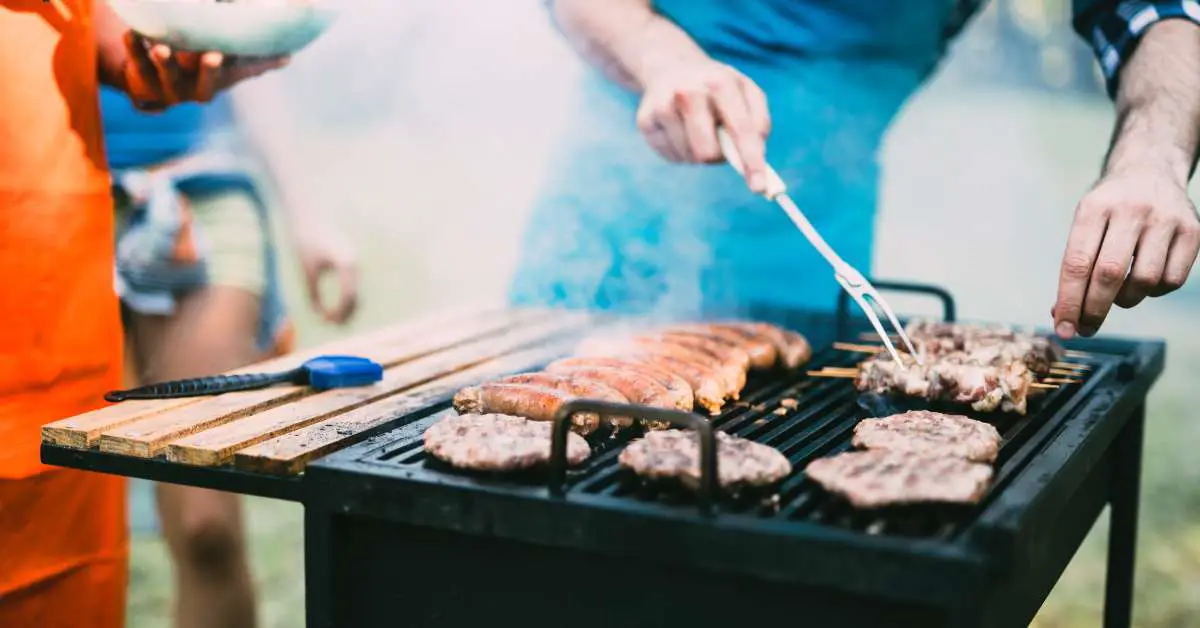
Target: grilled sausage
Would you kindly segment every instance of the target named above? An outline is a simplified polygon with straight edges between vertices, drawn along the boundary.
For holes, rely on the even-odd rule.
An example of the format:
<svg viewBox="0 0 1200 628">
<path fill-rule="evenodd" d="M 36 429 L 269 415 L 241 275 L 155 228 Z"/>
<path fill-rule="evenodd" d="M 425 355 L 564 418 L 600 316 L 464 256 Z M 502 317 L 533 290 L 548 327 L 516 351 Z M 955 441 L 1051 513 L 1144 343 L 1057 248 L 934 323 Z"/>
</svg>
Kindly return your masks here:
<svg viewBox="0 0 1200 628">
<path fill-rule="evenodd" d="M 631 401 L 618 390 L 604 383 L 568 374 L 557 374 L 542 372 L 532 372 L 513 375 L 501 378 L 495 383 L 508 384 L 525 384 L 563 391 L 579 398 L 625 404 Z M 628 428 L 634 423 L 631 417 L 607 417 L 616 428 Z"/>
<path fill-rule="evenodd" d="M 629 354 L 624 357 L 653 367 L 666 370 L 684 379 L 693 389 L 695 404 L 715 415 L 720 413 L 726 398 L 730 396 L 720 375 L 709 366 L 670 356 L 645 352 L 640 354 Z"/>
<path fill-rule="evenodd" d="M 669 326 L 664 331 L 671 333 L 698 335 L 740 348 L 748 354 L 751 368 L 758 369 L 769 369 L 774 365 L 778 357 L 778 352 L 774 344 L 761 336 L 733 328 L 725 327 L 718 324 L 680 324 Z"/>
<path fill-rule="evenodd" d="M 557 372 L 572 378 L 596 382 L 611 387 L 626 397 L 630 403 L 654 407 L 676 409 L 670 391 L 652 377 L 627 369 L 598 366 L 563 367 Z M 640 421 L 647 429 L 664 429 L 671 427 L 669 423 L 658 421 L 644 421 Z"/>
<path fill-rule="evenodd" d="M 812 353 L 811 346 L 805 337 L 801 334 L 766 323 L 754 322 L 733 321 L 716 324 L 717 325 L 747 334 L 770 342 L 775 345 L 780 363 L 788 369 L 795 369 L 807 362 L 811 357 Z"/>
<path fill-rule="evenodd" d="M 738 345 L 729 343 L 718 338 L 701 334 L 682 332 L 663 331 L 649 335 L 652 338 L 680 344 L 708 354 L 723 364 L 740 369 L 743 373 L 749 369 L 751 361 L 749 354 Z"/>
<path fill-rule="evenodd" d="M 525 384 L 484 383 L 478 386 L 462 388 L 453 398 L 453 407 L 461 414 L 504 414 L 522 417 L 538 421 L 553 421 L 558 410 L 574 396 L 565 391 Z M 572 430 L 585 435 L 596 430 L 600 422 L 597 413 L 581 412 L 572 416 Z"/>
<path fill-rule="evenodd" d="M 717 379 L 717 383 L 721 390 L 719 397 L 737 399 L 745 382 L 745 372 L 736 365 L 715 364 L 712 355 L 677 342 L 670 342 L 645 336 L 622 338 L 595 338 L 584 341 L 578 348 L 577 353 L 584 356 L 624 357 L 631 356 L 663 356 L 690 363 L 702 368 Z M 698 392 L 696 382 L 683 373 L 677 373 L 692 384 L 694 392 Z"/>
<path fill-rule="evenodd" d="M 667 389 L 669 404 L 662 407 L 670 407 L 685 411 L 691 411 L 694 406 L 694 393 L 690 384 L 683 378 L 667 370 L 634 360 L 606 357 L 583 357 L 579 358 L 567 358 L 556 361 L 547 366 L 545 370 L 552 373 L 582 368 L 613 368 L 623 372 L 640 374 L 652 379 Z"/>
</svg>

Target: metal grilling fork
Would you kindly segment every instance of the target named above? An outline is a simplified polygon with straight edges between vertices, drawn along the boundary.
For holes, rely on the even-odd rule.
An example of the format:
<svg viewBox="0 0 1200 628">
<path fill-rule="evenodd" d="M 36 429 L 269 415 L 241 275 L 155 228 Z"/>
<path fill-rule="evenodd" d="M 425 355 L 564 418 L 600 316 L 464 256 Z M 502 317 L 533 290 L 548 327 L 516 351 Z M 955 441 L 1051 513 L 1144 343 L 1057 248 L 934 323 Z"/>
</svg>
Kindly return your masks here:
<svg viewBox="0 0 1200 628">
<path fill-rule="evenodd" d="M 787 194 L 787 186 L 775 171 L 768 165 L 766 169 L 767 183 L 763 196 L 779 205 L 814 247 L 832 266 L 837 281 L 856 302 L 866 315 L 892 357 L 903 369 L 905 364 L 891 340 L 891 334 L 886 333 L 872 303 L 885 314 L 910 354 L 920 366 L 923 361 L 890 307 L 878 292 L 859 271 L 843 260 L 826 242 Z M 728 163 L 740 174 L 744 174 L 744 165 L 732 140 L 723 128 L 718 128 L 718 138 L 723 155 Z"/>
</svg>

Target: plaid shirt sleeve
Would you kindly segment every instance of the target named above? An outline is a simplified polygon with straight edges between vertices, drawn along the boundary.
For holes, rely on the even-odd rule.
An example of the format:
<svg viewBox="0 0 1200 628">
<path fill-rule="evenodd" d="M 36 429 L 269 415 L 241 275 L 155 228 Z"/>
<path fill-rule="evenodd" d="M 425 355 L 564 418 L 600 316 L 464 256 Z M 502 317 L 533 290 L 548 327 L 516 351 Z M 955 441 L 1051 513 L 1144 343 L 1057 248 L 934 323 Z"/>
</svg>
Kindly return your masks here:
<svg viewBox="0 0 1200 628">
<path fill-rule="evenodd" d="M 1153 24 L 1166 19 L 1184 19 L 1200 25 L 1200 0 L 1074 0 L 1074 26 L 1077 32 L 1089 42 L 1093 48 L 1104 76 L 1109 97 L 1116 96 L 1120 68 L 1134 51 L 1141 35 Z"/>
</svg>

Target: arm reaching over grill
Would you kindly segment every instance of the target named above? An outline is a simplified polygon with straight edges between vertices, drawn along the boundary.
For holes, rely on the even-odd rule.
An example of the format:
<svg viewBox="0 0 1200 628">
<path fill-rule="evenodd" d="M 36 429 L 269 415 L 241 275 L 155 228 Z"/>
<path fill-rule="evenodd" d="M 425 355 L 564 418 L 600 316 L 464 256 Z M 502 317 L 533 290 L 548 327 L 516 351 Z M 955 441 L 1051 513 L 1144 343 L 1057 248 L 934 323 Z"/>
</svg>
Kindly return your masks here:
<svg viewBox="0 0 1200 628">
<path fill-rule="evenodd" d="M 999 365 L 981 365 L 957 361 L 952 355 L 920 365 L 913 363 L 907 364 L 905 370 L 889 356 L 881 356 L 861 362 L 855 384 L 857 390 L 969 405 L 973 409 L 981 412 L 1004 411 L 1025 415 L 1027 408 L 1027 398 L 1033 382 L 1033 374 L 1023 362 L 1014 361 Z"/>
</svg>

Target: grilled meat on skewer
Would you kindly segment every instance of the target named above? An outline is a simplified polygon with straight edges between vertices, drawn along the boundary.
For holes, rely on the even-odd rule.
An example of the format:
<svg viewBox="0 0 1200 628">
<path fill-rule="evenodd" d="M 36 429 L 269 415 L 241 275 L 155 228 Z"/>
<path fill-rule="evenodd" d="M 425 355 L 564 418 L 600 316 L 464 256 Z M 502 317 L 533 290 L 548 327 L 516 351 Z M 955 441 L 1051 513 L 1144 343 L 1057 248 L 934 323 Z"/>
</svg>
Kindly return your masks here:
<svg viewBox="0 0 1200 628">
<path fill-rule="evenodd" d="M 992 463 L 996 458 L 1001 440 L 999 432 L 992 425 L 963 416 L 923 410 L 917 410 L 877 419 L 865 419 L 854 427 L 853 446 L 859 449 L 897 451 L 962 458 L 974 462 Z"/>
<path fill-rule="evenodd" d="M 945 401 L 968 405 L 976 411 L 987 412 L 999 410 L 1024 414 L 1027 408 L 1027 398 L 1033 382 L 1033 375 L 1023 362 L 1015 361 L 997 366 L 962 363 L 949 359 L 929 361 L 922 365 L 911 363 L 904 369 L 889 356 L 877 356 L 861 363 L 854 384 L 859 391 L 906 396 L 935 401 Z"/>
<path fill-rule="evenodd" d="M 991 466 L 953 457 L 925 455 L 902 451 L 868 450 L 847 452 L 811 461 L 805 470 L 808 477 L 830 492 L 841 496 L 857 508 L 868 509 L 906 504 L 927 503 L 947 503 L 976 504 L 986 492 L 993 475 Z"/>
<path fill-rule="evenodd" d="M 1043 375 L 1049 373 L 1053 363 L 1062 361 L 1064 356 L 1062 347 L 1051 338 L 1026 331 L 1017 330 L 1008 326 L 936 322 L 918 320 L 910 322 L 906 330 L 917 351 L 925 357 L 937 358 L 942 355 L 961 352 L 975 356 L 975 362 L 982 364 L 995 364 L 1017 359 L 1024 361 L 1036 374 Z"/>
<path fill-rule="evenodd" d="M 632 442 L 619 456 L 619 465 L 643 478 L 654 480 L 675 479 L 694 491 L 700 484 L 700 457 L 699 436 L 695 431 L 674 429 L 649 433 L 645 437 Z M 729 435 L 723 432 L 716 432 L 718 484 L 721 488 L 734 491 L 743 486 L 756 487 L 768 486 L 786 477 L 791 471 L 791 464 L 784 455 L 772 447 Z"/>
<path fill-rule="evenodd" d="M 455 467 L 483 471 L 511 471 L 543 465 L 549 461 L 551 449 L 551 424 L 503 414 L 466 414 L 442 419 L 424 432 L 424 450 L 435 458 Z M 590 454 L 590 448 L 584 438 L 575 433 L 568 433 L 566 460 L 571 465 L 581 464 Z"/>
</svg>

